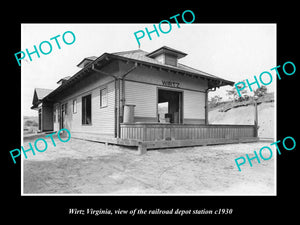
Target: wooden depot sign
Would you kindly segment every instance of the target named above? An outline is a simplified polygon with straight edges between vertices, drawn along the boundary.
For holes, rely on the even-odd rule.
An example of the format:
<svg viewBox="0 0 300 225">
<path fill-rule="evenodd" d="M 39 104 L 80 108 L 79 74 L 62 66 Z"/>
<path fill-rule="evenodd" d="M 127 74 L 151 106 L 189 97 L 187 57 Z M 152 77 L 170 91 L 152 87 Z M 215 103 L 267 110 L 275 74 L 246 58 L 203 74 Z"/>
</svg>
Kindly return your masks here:
<svg viewBox="0 0 300 225">
<path fill-rule="evenodd" d="M 169 81 L 162 80 L 162 85 L 168 87 L 179 88 L 180 84 L 179 82 Z"/>
</svg>

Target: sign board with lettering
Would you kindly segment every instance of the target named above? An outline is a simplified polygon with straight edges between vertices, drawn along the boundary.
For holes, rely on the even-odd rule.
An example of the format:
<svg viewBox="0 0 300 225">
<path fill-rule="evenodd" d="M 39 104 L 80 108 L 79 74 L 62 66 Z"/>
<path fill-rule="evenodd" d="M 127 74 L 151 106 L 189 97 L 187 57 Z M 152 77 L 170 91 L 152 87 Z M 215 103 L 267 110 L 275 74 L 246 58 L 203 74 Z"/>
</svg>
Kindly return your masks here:
<svg viewBox="0 0 300 225">
<path fill-rule="evenodd" d="M 169 81 L 162 80 L 162 85 L 168 87 L 179 88 L 180 87 L 180 83 L 179 82 Z"/>
</svg>

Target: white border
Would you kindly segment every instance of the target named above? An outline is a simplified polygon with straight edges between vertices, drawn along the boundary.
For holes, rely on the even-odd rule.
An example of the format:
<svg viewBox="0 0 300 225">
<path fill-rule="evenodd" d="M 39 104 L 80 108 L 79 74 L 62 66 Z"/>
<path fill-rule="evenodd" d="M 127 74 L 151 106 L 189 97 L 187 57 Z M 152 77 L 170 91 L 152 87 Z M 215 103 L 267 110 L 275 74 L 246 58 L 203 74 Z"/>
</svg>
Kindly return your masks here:
<svg viewBox="0 0 300 225">
<path fill-rule="evenodd" d="M 21 196 L 277 196 L 277 154 L 274 154 L 274 177 L 275 175 L 274 184 L 274 194 L 238 194 L 234 195 L 232 194 L 196 194 L 28 194 L 24 193 L 24 187 L 23 169 L 24 165 L 23 160 L 23 154 L 21 154 Z M 277 141 L 277 79 L 273 79 L 275 80 L 275 85 L 274 92 L 275 98 L 274 105 L 275 103 L 274 121 L 274 125 L 275 133 L 274 140 Z M 23 91 L 22 93 L 23 87 L 23 74 L 21 68 L 21 146 L 23 146 Z M 276 42 L 276 65 L 278 65 L 277 58 L 277 23 L 261 23 L 264 24 L 271 24 L 275 25 L 276 33 L 276 38 L 275 36 Z M 217 23 L 211 23 L 205 25 L 224 25 Z M 101 25 L 121 25 L 119 24 L 105 24 L 98 24 Z M 23 32 L 23 27 L 21 23 L 21 36 Z M 192 26 L 199 25 L 204 25 L 196 23 Z M 23 49 L 22 44 L 22 37 L 21 40 L 21 49 Z M 246 24 L 244 23 L 231 23 L 234 24 Z M 225 25 L 230 23 L 224 23 Z M 246 23 L 248 25 L 252 23 Z M 133 23 L 128 25 L 134 25 Z M 58 25 L 63 25 L 62 23 Z M 95 25 L 97 24 L 92 24 Z M 183 25 L 185 24 L 180 24 Z"/>
</svg>

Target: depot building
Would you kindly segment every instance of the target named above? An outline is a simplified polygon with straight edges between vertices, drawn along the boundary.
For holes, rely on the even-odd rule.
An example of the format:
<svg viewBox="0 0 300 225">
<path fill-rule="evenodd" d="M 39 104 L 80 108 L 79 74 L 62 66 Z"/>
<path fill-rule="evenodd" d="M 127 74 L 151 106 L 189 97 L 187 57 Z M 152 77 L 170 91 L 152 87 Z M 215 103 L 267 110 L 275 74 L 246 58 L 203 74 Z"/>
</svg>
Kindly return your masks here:
<svg viewBox="0 0 300 225">
<path fill-rule="evenodd" d="M 66 127 L 71 133 L 75 137 L 109 143 L 134 146 L 145 148 L 154 148 L 186 146 L 215 143 L 227 143 L 257 140 L 257 131 L 255 125 L 208 125 L 208 92 L 225 85 L 231 85 L 235 83 L 180 63 L 180 59 L 188 55 L 184 52 L 164 46 L 151 52 L 147 52 L 140 49 L 136 50 L 112 53 L 105 53 L 98 57 L 94 56 L 85 58 L 77 65 L 82 69 L 72 76 L 62 78 L 57 82 L 59 86 L 54 90 L 36 88 L 34 91 L 33 104 L 31 108 L 38 111 L 39 119 L 39 128 L 41 132 L 56 131 Z"/>
</svg>

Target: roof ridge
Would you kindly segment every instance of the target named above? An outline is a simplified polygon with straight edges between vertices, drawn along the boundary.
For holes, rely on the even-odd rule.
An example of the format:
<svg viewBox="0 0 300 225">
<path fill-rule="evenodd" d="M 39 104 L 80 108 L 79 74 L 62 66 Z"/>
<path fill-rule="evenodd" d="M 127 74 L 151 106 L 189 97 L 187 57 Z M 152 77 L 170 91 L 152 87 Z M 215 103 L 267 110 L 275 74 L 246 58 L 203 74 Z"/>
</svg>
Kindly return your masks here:
<svg viewBox="0 0 300 225">
<path fill-rule="evenodd" d="M 53 90 L 55 89 L 43 88 L 36 88 L 34 89 L 45 90 Z"/>
<path fill-rule="evenodd" d="M 96 56 L 88 56 L 90 57 L 85 57 L 85 59 L 89 59 L 92 60 L 96 59 L 98 57 Z M 94 59 L 92 59 L 93 57 Z"/>
<path fill-rule="evenodd" d="M 35 88 L 34 91 L 36 94 L 38 99 L 42 99 L 49 94 L 54 91 L 53 89 L 39 88 Z"/>
<path fill-rule="evenodd" d="M 118 52 L 110 53 L 111 54 L 121 54 L 119 53 L 124 54 L 125 54 L 137 52 L 141 51 L 147 53 L 149 53 L 141 49 L 137 49 L 135 50 L 122 51 Z"/>
<path fill-rule="evenodd" d="M 172 48 L 168 46 L 165 45 L 147 54 L 147 56 L 151 56 L 150 57 L 154 55 L 158 52 L 162 50 L 163 49 L 176 53 L 177 55 L 181 55 L 181 57 L 178 57 L 179 59 L 187 55 L 187 53 L 181 51 L 174 48 Z"/>
</svg>

